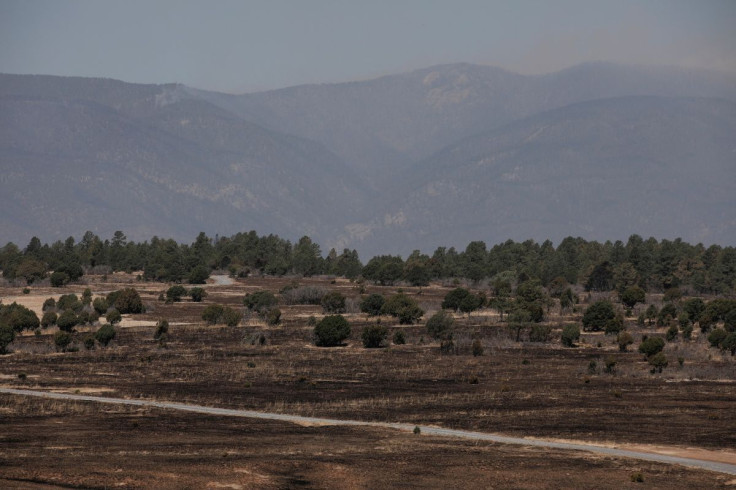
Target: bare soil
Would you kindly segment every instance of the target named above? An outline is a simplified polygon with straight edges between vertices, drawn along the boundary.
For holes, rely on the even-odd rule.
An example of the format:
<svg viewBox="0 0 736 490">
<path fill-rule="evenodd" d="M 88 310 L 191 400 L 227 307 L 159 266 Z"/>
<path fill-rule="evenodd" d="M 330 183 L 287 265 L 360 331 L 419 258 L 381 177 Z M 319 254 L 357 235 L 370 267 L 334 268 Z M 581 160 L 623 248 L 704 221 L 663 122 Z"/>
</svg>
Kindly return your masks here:
<svg viewBox="0 0 736 490">
<path fill-rule="evenodd" d="M 0 357 L 0 384 L 6 386 L 196 403 L 204 405 L 352 419 L 408 422 L 515 435 L 628 445 L 659 445 L 668 450 L 734 450 L 736 446 L 736 364 L 733 358 L 708 347 L 704 338 L 669 343 L 664 351 L 671 362 L 662 374 L 651 374 L 648 363 L 635 349 L 642 334 L 664 334 L 653 327 L 640 328 L 628 322 L 637 342 L 629 352 L 619 352 L 612 336 L 585 333 L 579 348 L 562 348 L 558 329 L 577 315 L 561 316 L 551 310 L 549 324 L 556 332 L 549 343 L 516 342 L 495 311 L 486 310 L 456 319 L 457 355 L 441 355 L 438 343 L 428 337 L 423 325 L 399 326 L 389 316 L 380 319 L 391 331 L 404 330 L 408 344 L 380 349 L 363 349 L 359 336 L 363 328 L 377 319 L 349 312 L 353 333 L 342 348 L 315 348 L 307 318 L 323 316 L 321 306 L 281 305 L 283 323 L 270 328 L 254 315 L 237 327 L 207 326 L 199 318 L 206 305 L 216 303 L 242 308 L 243 295 L 262 288 L 276 292 L 295 281 L 290 278 L 251 278 L 228 285 L 208 284 L 206 301 L 165 304 L 156 299 L 169 285 L 137 282 L 132 276 L 116 275 L 107 279 L 91 278 L 89 286 L 97 294 L 131 284 L 141 292 L 149 312 L 127 317 L 110 347 L 75 352 L 57 353 L 51 340 L 55 329 L 25 334 L 11 344 L 11 354 Z M 438 486 L 455 478 L 472 487 L 519 487 L 626 486 L 633 466 L 587 456 L 528 449 L 427 438 L 359 428 L 304 428 L 268 423 L 275 436 L 259 436 L 273 453 L 253 451 L 253 474 L 237 473 L 238 478 L 213 479 L 212 488 L 230 483 L 248 486 L 298 487 L 296 474 L 313 486 L 334 486 L 324 474 L 349 475 L 349 486 Z M 205 441 L 212 434 L 212 455 L 200 447 L 195 451 L 197 463 L 170 472 L 193 482 L 180 485 L 161 468 L 156 477 L 170 487 L 201 487 L 210 483 L 187 475 L 198 472 L 233 475 L 237 466 L 221 454 L 243 441 L 259 446 L 245 428 L 264 425 L 207 416 L 195 424 L 196 415 L 147 412 L 143 415 L 92 408 L 82 415 L 64 416 L 51 410 L 40 414 L 9 409 L 0 420 L 3 431 L 19 431 L 35 442 L 52 430 L 63 438 L 87 437 L 73 444 L 85 464 L 59 465 L 57 483 L 78 485 L 95 466 L 90 446 L 106 420 L 116 423 L 100 434 L 99 441 L 118 441 L 119 467 L 135 474 L 131 486 L 148 486 L 143 453 L 160 438 L 171 438 L 171 448 L 187 442 L 185 433 Z M 32 290 L 31 295 L 22 295 L 19 289 L 0 289 L 0 297 L 33 303 L 70 292 L 80 294 L 86 285 Z M 436 285 L 424 289 L 404 288 L 431 315 L 452 285 Z M 299 279 L 299 283 L 339 290 L 355 303 L 361 295 L 360 286 L 345 280 Z M 74 452 L 38 449 L 22 466 L 29 471 L 37 464 L 53 474 L 52 463 L 60 454 L 77 462 Z M 159 420 L 161 431 L 131 431 L 126 421 L 136 417 Z M 153 340 L 154 323 L 163 317 L 170 322 L 169 339 L 164 346 Z M 17 467 L 4 442 L 0 478 Z M 646 475 L 689 470 L 652 464 L 644 471 Z M 392 294 L 396 288 L 365 285 L 362 293 Z M 471 356 L 470 342 L 481 338 L 485 351 L 481 357 Z M 606 374 L 603 369 L 607 359 L 616 360 L 615 372 Z M 411 448 L 410 454 L 397 456 L 392 444 Z M 347 453 L 343 461 L 330 448 L 333 443 Z M 621 476 L 615 481 L 604 476 L 609 470 Z M 110 466 L 118 463 L 112 453 L 106 453 Z M 179 458 L 173 449 L 160 458 Z M 176 434 L 176 421 L 189 429 Z M 329 447 L 317 452 L 315 440 Z M 92 428 L 79 433 L 86 420 Z M 281 453 L 288 444 L 294 454 Z M 260 486 L 255 475 L 265 475 Z"/>
</svg>

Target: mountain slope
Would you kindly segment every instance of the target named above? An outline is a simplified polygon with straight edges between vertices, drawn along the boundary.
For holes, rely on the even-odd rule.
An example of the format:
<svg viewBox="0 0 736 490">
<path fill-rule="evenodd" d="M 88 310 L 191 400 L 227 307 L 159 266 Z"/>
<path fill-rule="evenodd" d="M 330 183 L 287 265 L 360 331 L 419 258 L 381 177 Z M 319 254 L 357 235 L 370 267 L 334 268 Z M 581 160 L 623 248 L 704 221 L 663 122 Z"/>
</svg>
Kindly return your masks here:
<svg viewBox="0 0 736 490">
<path fill-rule="evenodd" d="M 52 96 L 39 97 L 46 90 L 37 86 L 54 86 L 54 77 L 32 78 L 27 95 L 21 92 L 14 76 L 8 85 L 4 76 L 0 77 L 0 202 L 10 217 L 0 230 L 0 242 L 38 235 L 45 239 L 58 239 L 92 230 L 104 237 L 121 228 L 130 238 L 145 239 L 157 234 L 187 240 L 203 229 L 212 234 L 223 231 L 255 229 L 297 238 L 305 233 L 325 241 L 348 216 L 352 218 L 364 199 L 361 183 L 337 157 L 316 143 L 267 130 L 212 105 L 182 94 L 172 97 L 175 86 L 144 86 L 111 82 L 112 91 L 92 90 L 89 98 L 84 98 L 85 87 L 96 84 L 81 78 L 77 87 L 68 79 L 62 79 L 62 89 L 51 90 Z"/>
<path fill-rule="evenodd" d="M 367 81 L 333 84 L 309 85 L 236 96 L 196 91 L 197 95 L 260 125 L 323 143 L 355 169 L 381 184 L 391 180 L 390 173 L 425 158 L 460 139 L 548 110 L 587 100 L 636 95 L 718 97 L 736 101 L 736 77 L 724 74 L 665 67 L 625 66 L 607 63 L 587 63 L 544 76 L 523 76 L 492 67 L 459 63 L 432 67 L 408 73 L 387 76 Z"/>
<path fill-rule="evenodd" d="M 417 246 L 428 251 L 439 245 L 462 245 L 479 238 L 493 244 L 508 239 L 559 239 L 572 234 L 602 240 L 628 237 L 632 233 L 672 238 L 679 236 L 691 242 L 736 243 L 736 195 L 736 103 L 719 99 L 648 97 L 625 97 L 584 102 L 544 113 L 464 140 L 415 165 L 398 178 L 392 193 L 396 198 L 379 211 L 373 220 L 348 227 L 344 239 L 347 243 L 361 242 L 360 247 L 374 250 L 386 243 L 400 246 L 395 251 Z"/>
</svg>

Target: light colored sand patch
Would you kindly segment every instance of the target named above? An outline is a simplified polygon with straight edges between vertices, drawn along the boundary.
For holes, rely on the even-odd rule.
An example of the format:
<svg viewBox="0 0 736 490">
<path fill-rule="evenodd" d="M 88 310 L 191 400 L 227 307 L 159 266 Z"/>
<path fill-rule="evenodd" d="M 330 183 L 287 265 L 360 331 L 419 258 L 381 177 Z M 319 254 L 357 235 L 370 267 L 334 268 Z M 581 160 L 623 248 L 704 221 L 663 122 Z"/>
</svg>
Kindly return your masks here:
<svg viewBox="0 0 736 490">
<path fill-rule="evenodd" d="M 42 308 L 44 301 L 50 296 L 44 295 L 23 295 L 19 296 L 6 296 L 0 297 L 4 306 L 15 302 L 30 309 L 35 312 L 40 319 L 43 314 Z"/>
<path fill-rule="evenodd" d="M 136 327 L 142 326 L 146 327 L 150 326 L 151 327 L 155 327 L 158 321 L 150 320 L 138 320 L 130 318 L 123 317 L 123 318 L 119 325 L 123 328 Z"/>
</svg>

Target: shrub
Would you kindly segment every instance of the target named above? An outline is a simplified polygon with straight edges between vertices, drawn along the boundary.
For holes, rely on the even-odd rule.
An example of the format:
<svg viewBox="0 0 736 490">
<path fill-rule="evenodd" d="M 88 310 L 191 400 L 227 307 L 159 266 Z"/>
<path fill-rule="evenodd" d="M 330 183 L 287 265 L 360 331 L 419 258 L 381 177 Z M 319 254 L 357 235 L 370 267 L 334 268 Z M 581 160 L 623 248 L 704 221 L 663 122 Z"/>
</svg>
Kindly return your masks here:
<svg viewBox="0 0 736 490">
<path fill-rule="evenodd" d="M 385 299 L 383 295 L 374 293 L 368 296 L 362 300 L 360 304 L 360 308 L 361 312 L 368 314 L 370 316 L 376 316 L 380 315 L 385 302 Z"/>
<path fill-rule="evenodd" d="M 617 337 L 617 341 L 619 348 L 620 352 L 626 352 L 629 345 L 633 344 L 634 340 L 632 335 L 627 331 L 621 331 Z"/>
<path fill-rule="evenodd" d="M 533 325 L 530 332 L 529 336 L 531 342 L 548 342 L 551 334 L 551 327 L 543 325 Z"/>
<path fill-rule="evenodd" d="M 225 325 L 232 327 L 234 327 L 238 325 L 242 319 L 242 313 L 230 307 L 224 307 L 222 314 L 222 320 Z"/>
<path fill-rule="evenodd" d="M 321 300 L 321 305 L 324 312 L 329 313 L 345 313 L 345 303 L 346 299 L 344 295 L 337 291 L 331 291 L 323 296 Z"/>
<path fill-rule="evenodd" d="M 71 310 L 66 310 L 58 317 L 56 323 L 60 330 L 67 332 L 71 332 L 75 326 L 79 324 L 79 320 L 76 314 Z"/>
<path fill-rule="evenodd" d="M 0 303 L 0 324 L 4 324 L 13 328 L 16 332 L 20 332 L 24 330 L 34 330 L 40 327 L 40 322 L 35 312 L 15 302 L 11 304 L 4 306 Z"/>
<path fill-rule="evenodd" d="M 95 334 L 95 339 L 103 346 L 107 346 L 116 336 L 116 332 L 113 326 L 109 323 L 103 325 Z"/>
<path fill-rule="evenodd" d="M 76 295 L 72 293 L 71 294 L 63 295 L 60 297 L 56 304 L 57 310 L 61 311 L 72 310 L 78 312 L 83 308 L 83 305 Z"/>
<path fill-rule="evenodd" d="M 427 321 L 426 326 L 427 332 L 432 338 L 440 340 L 450 338 L 452 337 L 452 330 L 454 323 L 454 319 L 451 313 L 444 310 L 441 310 L 436 313 Z"/>
<path fill-rule="evenodd" d="M 562 331 L 561 340 L 563 346 L 568 347 L 574 347 L 576 342 L 580 339 L 580 329 L 575 324 L 569 324 L 564 326 Z"/>
<path fill-rule="evenodd" d="M 687 300 L 682 304 L 682 308 L 684 312 L 688 315 L 689 320 L 694 323 L 699 321 L 702 314 L 705 310 L 706 307 L 705 304 L 701 298 L 692 298 Z"/>
<path fill-rule="evenodd" d="M 50 282 L 51 286 L 56 287 L 61 287 L 68 283 L 70 279 L 69 275 L 64 272 L 54 271 L 50 276 Z"/>
<path fill-rule="evenodd" d="M 202 319 L 208 324 L 212 325 L 217 324 L 221 320 L 223 313 L 224 309 L 222 305 L 212 304 L 214 305 L 208 305 L 204 310 L 202 314 Z"/>
<path fill-rule="evenodd" d="M 189 295 L 190 295 L 193 302 L 200 302 L 207 296 L 207 292 L 203 288 L 199 287 L 194 287 L 189 290 Z"/>
<path fill-rule="evenodd" d="M 307 325 L 313 327 L 317 325 L 317 321 L 315 316 L 314 315 L 310 315 L 307 320 Z"/>
<path fill-rule="evenodd" d="M 7 346 L 12 343 L 15 337 L 15 332 L 13 328 L 8 325 L 4 325 L 0 324 L 0 354 L 5 354 L 7 351 Z"/>
<path fill-rule="evenodd" d="M 418 305 L 415 300 L 403 293 L 397 293 L 389 298 L 384 304 L 382 308 L 382 313 L 390 315 L 398 318 L 400 324 L 412 324 L 421 318 L 424 312 Z"/>
<path fill-rule="evenodd" d="M 117 309 L 122 314 L 134 314 L 143 313 L 145 310 L 140 296 L 136 289 L 132 288 L 126 288 L 121 290 L 115 291 L 107 295 L 107 301 L 109 305 Z"/>
<path fill-rule="evenodd" d="M 736 332 L 730 332 L 722 341 L 720 345 L 722 349 L 726 350 L 730 352 L 732 356 L 736 355 Z"/>
<path fill-rule="evenodd" d="M 653 355 L 648 358 L 648 361 L 651 366 L 653 371 L 658 371 L 660 374 L 664 368 L 668 366 L 668 361 L 664 353 L 660 351 Z"/>
<path fill-rule="evenodd" d="M 121 312 L 114 308 L 107 313 L 105 319 L 106 317 L 107 322 L 111 324 L 115 324 L 119 323 L 122 319 L 122 317 Z"/>
<path fill-rule="evenodd" d="M 586 310 L 582 320 L 584 330 L 589 331 L 598 331 L 606 329 L 610 322 L 615 321 L 616 315 L 614 308 L 610 301 L 602 300 L 594 303 Z"/>
<path fill-rule="evenodd" d="M 210 273 L 209 269 L 202 265 L 198 265 L 191 271 L 188 277 L 188 282 L 191 284 L 205 284 L 207 279 L 209 278 Z"/>
<path fill-rule="evenodd" d="M 472 353 L 474 357 L 482 356 L 484 352 L 484 348 L 480 339 L 475 339 L 472 344 Z"/>
<path fill-rule="evenodd" d="M 174 285 L 169 288 L 166 292 L 166 297 L 167 301 L 174 302 L 180 302 L 183 296 L 187 295 L 187 289 L 180 285 Z"/>
<path fill-rule="evenodd" d="M 692 337 L 693 328 L 692 324 L 689 324 L 682 329 L 682 333 L 683 339 L 688 340 L 690 340 Z"/>
<path fill-rule="evenodd" d="M 615 374 L 616 370 L 617 361 L 613 358 L 609 357 L 605 359 L 604 372 L 608 374 Z"/>
<path fill-rule="evenodd" d="M 58 317 L 56 313 L 52 311 L 46 311 L 43 316 L 41 320 L 41 325 L 43 328 L 47 328 L 51 326 L 55 325 Z"/>
<path fill-rule="evenodd" d="M 450 354 L 457 353 L 456 347 L 454 342 L 452 339 L 448 338 L 441 341 L 440 346 L 440 353 L 443 354 Z"/>
<path fill-rule="evenodd" d="M 93 335 L 89 334 L 84 337 L 83 342 L 84 347 L 88 350 L 92 350 L 94 348 L 95 342 L 95 338 Z"/>
<path fill-rule="evenodd" d="M 393 338 L 392 340 L 395 345 L 404 345 L 406 342 L 405 334 L 404 334 L 403 330 L 396 330 L 394 333 Z"/>
<path fill-rule="evenodd" d="M 106 313 L 109 307 L 109 305 L 106 298 L 99 297 L 95 298 L 92 304 L 94 310 L 100 315 L 102 315 Z"/>
<path fill-rule="evenodd" d="M 673 324 L 669 328 L 666 333 L 666 339 L 669 343 L 670 342 L 674 341 L 677 337 L 679 333 L 679 330 L 677 326 Z"/>
<path fill-rule="evenodd" d="M 341 315 L 331 315 L 323 318 L 317 325 L 314 330 L 315 340 L 316 345 L 324 347 L 336 346 L 349 337 L 351 330 L 349 322 Z"/>
<path fill-rule="evenodd" d="M 266 290 L 262 290 L 249 294 L 244 297 L 244 304 L 249 310 L 254 311 L 260 314 L 265 314 L 267 310 L 271 309 L 278 304 L 278 301 L 274 294 Z"/>
<path fill-rule="evenodd" d="M 281 316 L 282 312 L 279 308 L 272 308 L 266 313 L 265 318 L 266 324 L 271 326 L 279 324 L 281 320 Z M 316 319 L 315 324 L 316 326 Z M 309 317 L 312 318 L 314 317 Z"/>
<path fill-rule="evenodd" d="M 673 287 L 666 290 L 663 297 L 664 302 L 670 303 L 672 302 L 676 302 L 680 300 L 682 296 L 681 290 L 677 287 Z"/>
<path fill-rule="evenodd" d="M 620 299 L 623 304 L 628 308 L 632 308 L 638 303 L 644 303 L 646 299 L 646 294 L 644 290 L 638 286 L 632 286 L 625 289 L 620 295 Z"/>
<path fill-rule="evenodd" d="M 645 315 L 649 325 L 653 324 L 658 315 L 658 310 L 656 306 L 652 304 L 651 306 L 650 304 L 646 310 Z"/>
<path fill-rule="evenodd" d="M 285 303 L 289 305 L 297 304 L 308 305 L 320 305 L 322 299 L 328 292 L 328 290 L 322 287 L 310 286 L 304 286 L 300 287 L 294 286 L 289 286 L 283 289 L 281 295 Z"/>
<path fill-rule="evenodd" d="M 650 357 L 662 351 L 665 345 L 665 340 L 660 337 L 650 337 L 645 339 L 641 342 L 639 346 L 638 351 L 648 357 Z"/>
<path fill-rule="evenodd" d="M 712 331 L 708 336 L 708 340 L 712 347 L 719 347 L 722 341 L 726 338 L 728 334 L 725 330 L 721 328 L 717 328 Z"/>
<path fill-rule="evenodd" d="M 56 302 L 54 298 L 49 298 L 44 301 L 42 308 L 42 311 L 45 312 L 50 310 L 54 310 L 56 307 Z"/>
<path fill-rule="evenodd" d="M 65 331 L 61 331 L 56 332 L 54 336 L 54 343 L 58 350 L 65 351 L 71 342 L 72 338 L 71 334 Z"/>
<path fill-rule="evenodd" d="M 657 322 L 659 326 L 663 326 L 669 324 L 671 320 L 676 319 L 678 315 L 675 305 L 668 303 L 663 306 L 659 313 L 657 317 Z"/>
<path fill-rule="evenodd" d="M 460 305 L 463 300 L 471 294 L 470 291 L 464 288 L 459 287 L 450 291 L 446 294 L 441 306 L 442 309 L 450 309 L 456 311 L 460 310 Z"/>
<path fill-rule="evenodd" d="M 378 348 L 383 346 L 388 336 L 388 331 L 386 327 L 379 324 L 373 324 L 365 327 L 362 333 L 363 346 L 366 348 Z"/>
<path fill-rule="evenodd" d="M 153 336 L 154 340 L 165 341 L 168 337 L 169 325 L 168 320 L 162 319 L 157 322 L 155 331 Z"/>
</svg>

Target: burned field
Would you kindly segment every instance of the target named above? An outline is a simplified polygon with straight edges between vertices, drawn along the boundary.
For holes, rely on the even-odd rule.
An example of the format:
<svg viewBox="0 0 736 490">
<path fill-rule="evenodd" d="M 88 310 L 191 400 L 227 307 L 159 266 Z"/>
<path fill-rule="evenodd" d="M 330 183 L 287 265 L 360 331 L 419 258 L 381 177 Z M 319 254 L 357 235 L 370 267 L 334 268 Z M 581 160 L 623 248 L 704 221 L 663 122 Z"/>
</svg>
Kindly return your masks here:
<svg viewBox="0 0 736 490">
<path fill-rule="evenodd" d="M 512 331 L 491 308 L 455 315 L 453 350 L 443 353 L 424 325 L 454 284 L 402 289 L 426 311 L 421 322 L 403 326 L 390 316 L 379 317 L 389 334 L 386 348 L 364 349 L 360 333 L 379 319 L 360 312 L 356 303 L 370 293 L 395 294 L 398 289 L 322 278 L 298 279 L 299 285 L 341 292 L 347 299 L 346 314 L 353 331 L 340 347 L 315 347 L 310 316 L 324 317 L 322 306 L 280 302 L 281 322 L 270 326 L 258 315 L 246 313 L 238 326 L 207 325 L 200 317 L 207 306 L 217 304 L 243 311 L 243 296 L 258 290 L 283 291 L 295 281 L 289 278 L 246 278 L 227 284 L 206 286 L 208 296 L 199 304 L 186 299 L 168 304 L 159 297 L 170 285 L 159 283 L 129 283 L 140 291 L 147 313 L 125 316 L 112 343 L 86 350 L 81 340 L 90 327 L 77 327 L 74 352 L 57 352 L 53 340 L 55 327 L 18 336 L 0 361 L 2 386 L 119 397 L 195 403 L 202 405 L 347 419 L 403 422 L 532 437 L 633 445 L 637 444 L 733 451 L 736 446 L 736 364 L 730 354 L 710 347 L 703 335 L 667 343 L 668 366 L 656 374 L 636 347 L 642 335 L 662 335 L 666 329 L 626 322 L 636 342 L 623 353 L 612 335 L 585 332 L 574 349 L 560 345 L 561 325 L 580 320 L 580 313 L 559 314 L 559 307 L 550 307 L 545 323 L 551 332 L 546 342 L 529 342 L 529 331 Z M 460 441 L 369 428 L 303 427 L 290 424 L 177 413 L 161 410 L 100 407 L 87 403 L 63 403 L 0 395 L 3 433 L 0 474 L 12 487 L 44 483 L 103 487 L 117 482 L 126 486 L 213 487 L 234 484 L 245 487 L 326 486 L 439 486 L 451 480 L 470 487 L 552 487 L 589 485 L 619 487 L 630 484 L 630 474 L 641 471 L 650 485 L 713 486 L 727 483 L 723 475 L 663 465 L 596 457 L 575 453 Z M 122 286 L 91 277 L 88 285 L 96 295 Z M 32 290 L 33 296 L 57 296 L 86 286 Z M 170 326 L 165 342 L 153 338 L 155 323 L 166 318 Z M 405 345 L 395 345 L 390 341 L 396 331 L 404 331 Z M 24 300 L 18 291 L 7 289 L 1 295 Z M 474 340 L 480 340 L 483 355 L 473 355 Z"/>
</svg>

